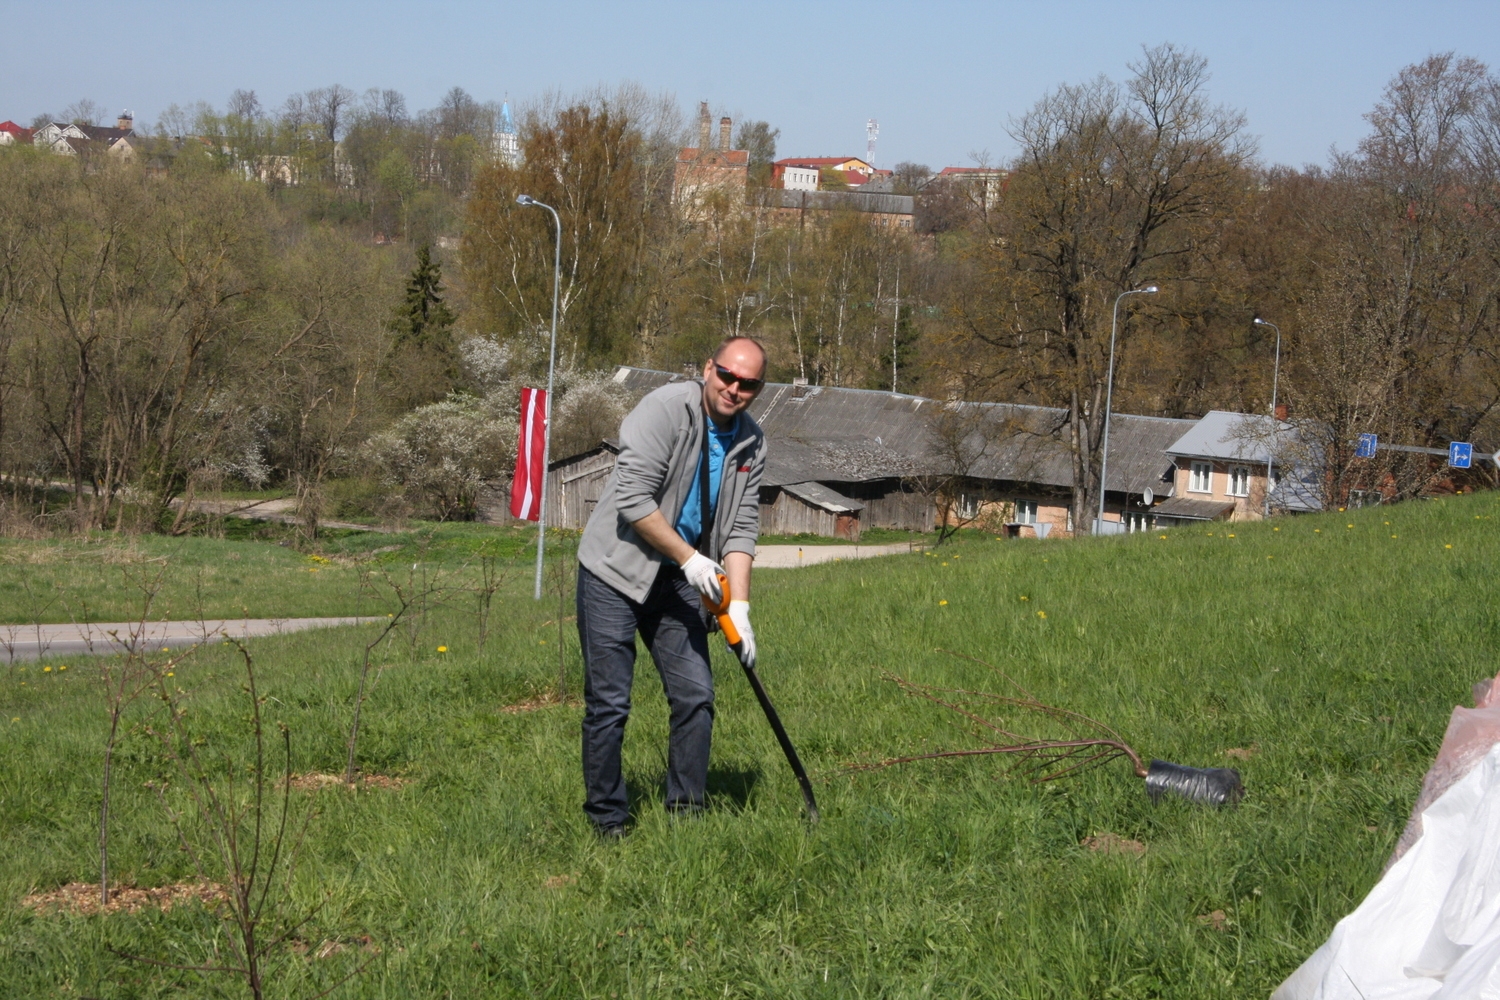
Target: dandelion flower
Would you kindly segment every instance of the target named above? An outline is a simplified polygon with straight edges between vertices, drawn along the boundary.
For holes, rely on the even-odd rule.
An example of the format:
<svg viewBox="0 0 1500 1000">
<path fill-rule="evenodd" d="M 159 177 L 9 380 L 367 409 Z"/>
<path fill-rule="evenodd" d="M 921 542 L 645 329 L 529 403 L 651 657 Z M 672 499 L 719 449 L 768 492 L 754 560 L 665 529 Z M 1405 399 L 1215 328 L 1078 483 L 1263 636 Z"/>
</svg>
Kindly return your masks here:
<svg viewBox="0 0 1500 1000">
<path fill-rule="evenodd" d="M 1163 540 L 1167 540 L 1167 535 L 1161 535 L 1160 534 L 1159 539 Z"/>
<path fill-rule="evenodd" d="M 948 604 L 948 600 L 941 600 L 938 602 L 940 606 L 944 606 Z"/>
<path fill-rule="evenodd" d="M 1343 512 L 1347 509 L 1344 507 L 1339 507 L 1338 510 L 1339 512 Z"/>
<path fill-rule="evenodd" d="M 1445 549 L 1449 549 L 1450 550 L 1453 548 L 1453 544 L 1445 544 Z"/>
<path fill-rule="evenodd" d="M 1227 537 L 1232 538 L 1236 537 L 1237 536 L 1233 533 L 1229 533 Z"/>
<path fill-rule="evenodd" d="M 1395 534 L 1392 534 L 1390 538 L 1395 539 L 1399 536 Z"/>
<path fill-rule="evenodd" d="M 163 652 L 169 652 L 169 648 L 167 647 L 162 647 L 160 651 Z"/>
<path fill-rule="evenodd" d="M 13 724 L 15 722 L 19 722 L 21 718 L 17 717 L 13 717 L 12 720 Z"/>
<path fill-rule="evenodd" d="M 57 668 L 61 671 L 68 669 L 68 665 L 62 665 Z"/>
<path fill-rule="evenodd" d="M 538 643 L 545 646 L 546 642 L 545 640 L 542 640 Z"/>
<path fill-rule="evenodd" d="M 1314 529 L 1314 532 L 1317 533 L 1321 533 L 1321 529 Z"/>
<path fill-rule="evenodd" d="M 1280 529 L 1278 525 L 1277 527 L 1273 527 L 1273 531 L 1278 532 L 1279 532 Z"/>
<path fill-rule="evenodd" d="M 388 613 L 387 617 L 389 618 L 394 617 L 393 614 L 394 613 Z"/>
<path fill-rule="evenodd" d="M 168 671 L 165 676 L 170 677 L 171 677 L 175 676 L 175 672 L 169 671 Z"/>
<path fill-rule="evenodd" d="M 437 651 L 441 653 L 445 653 L 449 650 L 445 645 L 441 645 L 437 647 Z"/>
<path fill-rule="evenodd" d="M 51 666 L 47 666 L 43 668 L 43 672 L 52 672 L 53 668 Z"/>
<path fill-rule="evenodd" d="M 1039 618 L 1046 619 L 1047 615 L 1045 611 L 1038 611 L 1037 614 Z"/>
<path fill-rule="evenodd" d="M 1025 595 L 1023 595 L 1018 598 L 1022 601 L 1029 601 L 1029 597 Z"/>
<path fill-rule="evenodd" d="M 946 561 L 945 561 L 940 564 L 943 566 L 947 566 L 950 564 Z"/>
<path fill-rule="evenodd" d="M 1351 523 L 1346 525 L 1346 527 L 1351 529 L 1355 526 Z"/>
</svg>

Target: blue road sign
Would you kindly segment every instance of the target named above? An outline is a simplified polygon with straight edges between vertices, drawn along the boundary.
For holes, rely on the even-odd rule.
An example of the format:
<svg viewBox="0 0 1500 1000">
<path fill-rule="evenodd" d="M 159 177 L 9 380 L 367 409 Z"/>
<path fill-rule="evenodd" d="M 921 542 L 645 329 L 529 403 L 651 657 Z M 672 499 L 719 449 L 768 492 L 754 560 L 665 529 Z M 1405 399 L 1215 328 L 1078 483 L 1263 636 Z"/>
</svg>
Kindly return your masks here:
<svg viewBox="0 0 1500 1000">
<path fill-rule="evenodd" d="M 1451 442 L 1449 448 L 1449 466 L 1456 468 L 1471 468 L 1473 448 L 1472 443 Z"/>
<path fill-rule="evenodd" d="M 1371 458 L 1375 457 L 1378 442 L 1377 435 L 1369 433 L 1359 434 L 1355 456 L 1362 458 Z"/>
</svg>

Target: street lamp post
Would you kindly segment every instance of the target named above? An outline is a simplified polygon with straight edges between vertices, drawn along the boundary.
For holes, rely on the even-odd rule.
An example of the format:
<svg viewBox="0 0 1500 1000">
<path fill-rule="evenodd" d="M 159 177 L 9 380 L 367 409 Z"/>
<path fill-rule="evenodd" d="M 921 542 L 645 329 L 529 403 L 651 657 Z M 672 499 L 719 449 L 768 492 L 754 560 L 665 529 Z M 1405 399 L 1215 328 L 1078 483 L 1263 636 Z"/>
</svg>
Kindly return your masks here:
<svg viewBox="0 0 1500 1000">
<path fill-rule="evenodd" d="M 1143 288 L 1122 292 L 1116 298 L 1113 306 L 1109 362 L 1107 377 L 1107 389 L 1105 419 L 1102 441 L 1101 469 L 1099 484 L 1099 510 L 1093 533 L 1102 534 L 1104 521 L 1106 489 L 1106 479 L 1111 408 L 1112 408 L 1112 385 L 1118 313 L 1121 300 L 1129 295 L 1142 294 L 1155 294 L 1159 289 L 1154 284 Z"/>
<path fill-rule="evenodd" d="M 526 194 L 519 194 L 516 200 L 519 205 L 546 208 L 554 218 L 556 234 L 552 312 L 546 403 L 544 417 L 544 451 L 543 472 L 539 500 L 539 511 L 534 600 L 540 600 L 542 596 L 547 498 L 547 477 L 550 452 L 551 414 L 553 396 L 557 333 L 557 319 L 560 278 L 561 227 L 559 215 L 554 208 L 538 201 Z"/>
<path fill-rule="evenodd" d="M 1274 466 L 1275 446 L 1279 437 L 1279 420 L 1277 416 L 1277 393 L 1279 377 L 1279 359 L 1281 339 L 1281 333 L 1277 325 L 1256 316 L 1254 320 L 1255 325 L 1267 326 L 1276 331 L 1275 360 L 1273 370 L 1273 392 L 1271 402 L 1272 430 L 1271 444 L 1268 450 L 1268 464 L 1264 503 L 1264 517 L 1270 518 L 1270 497 L 1272 486 L 1272 475 Z"/>
</svg>

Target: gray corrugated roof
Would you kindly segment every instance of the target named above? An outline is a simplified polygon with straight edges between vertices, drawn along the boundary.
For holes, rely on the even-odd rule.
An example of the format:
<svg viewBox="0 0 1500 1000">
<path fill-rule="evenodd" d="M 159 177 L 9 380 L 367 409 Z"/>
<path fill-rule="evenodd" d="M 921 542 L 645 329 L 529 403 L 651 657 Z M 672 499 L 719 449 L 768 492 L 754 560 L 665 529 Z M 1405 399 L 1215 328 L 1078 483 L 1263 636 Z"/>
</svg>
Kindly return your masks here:
<svg viewBox="0 0 1500 1000">
<path fill-rule="evenodd" d="M 1288 442 L 1296 435 L 1293 425 L 1286 422 L 1275 422 L 1268 416 L 1213 410 L 1204 415 L 1194 426 L 1166 449 L 1168 454 L 1178 456 L 1266 463 L 1270 456 L 1270 444 L 1275 437 Z"/>
<path fill-rule="evenodd" d="M 1153 508 L 1151 513 L 1159 515 L 1204 520 L 1213 520 L 1233 510 L 1235 505 L 1234 501 L 1221 501 L 1199 500 L 1177 497 L 1167 500 Z"/>
<path fill-rule="evenodd" d="M 976 478 L 1047 485 L 1067 490 L 1072 485 L 1072 462 L 1068 442 L 1066 409 L 999 403 L 947 404 L 922 397 L 871 390 L 769 383 L 749 409 L 772 441 L 763 482 L 773 487 L 808 482 L 856 482 L 913 475 L 932 470 L 934 461 L 933 414 L 946 412 L 972 427 L 966 442 L 968 454 L 977 456 L 970 473 Z M 1164 452 L 1171 443 L 1181 438 L 1196 421 L 1115 413 L 1111 420 L 1108 490 L 1140 494 L 1146 488 L 1165 493 L 1163 475 L 1173 464 Z M 643 392 L 689 376 L 621 366 L 613 379 L 624 387 Z"/>
<path fill-rule="evenodd" d="M 815 211 L 831 211 L 842 208 L 863 212 L 910 215 L 914 214 L 914 196 L 857 191 L 804 191 L 776 189 L 771 192 L 774 199 L 773 206 L 785 209 L 805 209 Z"/>
<path fill-rule="evenodd" d="M 846 497 L 817 482 L 794 483 L 782 486 L 785 491 L 813 505 L 833 513 L 853 513 L 864 509 L 864 504 Z"/>
</svg>

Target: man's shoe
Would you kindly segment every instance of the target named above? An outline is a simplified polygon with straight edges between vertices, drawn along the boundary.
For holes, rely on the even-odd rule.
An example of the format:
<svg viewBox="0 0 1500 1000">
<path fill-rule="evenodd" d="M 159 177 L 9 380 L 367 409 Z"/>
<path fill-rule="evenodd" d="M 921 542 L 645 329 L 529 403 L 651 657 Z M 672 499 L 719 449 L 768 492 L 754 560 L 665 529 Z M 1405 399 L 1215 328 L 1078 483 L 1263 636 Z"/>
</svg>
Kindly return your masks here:
<svg viewBox="0 0 1500 1000">
<path fill-rule="evenodd" d="M 625 824 L 616 824 L 605 826 L 595 826 L 595 834 L 602 840 L 608 842 L 617 842 L 623 840 L 627 835 L 627 830 Z"/>
</svg>

